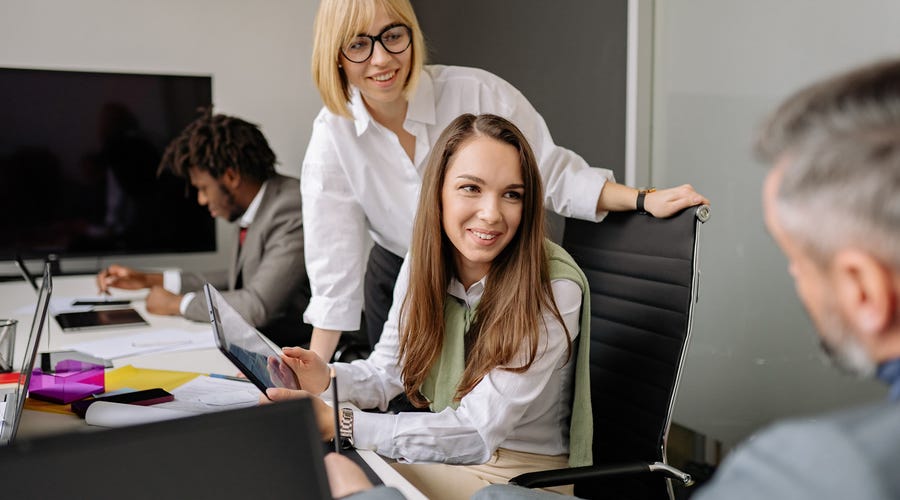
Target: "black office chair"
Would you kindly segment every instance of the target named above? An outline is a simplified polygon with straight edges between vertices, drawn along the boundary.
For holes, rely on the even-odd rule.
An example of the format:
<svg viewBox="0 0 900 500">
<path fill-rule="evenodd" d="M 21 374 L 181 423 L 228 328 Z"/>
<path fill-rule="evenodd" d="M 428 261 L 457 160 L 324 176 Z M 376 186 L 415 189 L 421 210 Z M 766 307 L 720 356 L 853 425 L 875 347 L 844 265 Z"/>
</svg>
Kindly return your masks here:
<svg viewBox="0 0 900 500">
<path fill-rule="evenodd" d="M 644 499 L 674 498 L 670 478 L 688 487 L 693 482 L 691 476 L 666 464 L 666 443 L 679 380 L 690 334 L 699 273 L 697 256 L 700 224 L 709 218 L 709 206 L 688 208 L 667 220 L 632 212 L 611 214 L 600 224 L 567 219 L 563 245 L 585 272 L 591 289 L 591 336 L 590 369 L 593 422 L 593 466 L 527 473 L 514 478 L 509 482 L 530 488 L 574 484 L 576 496 L 585 498 Z"/>
</svg>

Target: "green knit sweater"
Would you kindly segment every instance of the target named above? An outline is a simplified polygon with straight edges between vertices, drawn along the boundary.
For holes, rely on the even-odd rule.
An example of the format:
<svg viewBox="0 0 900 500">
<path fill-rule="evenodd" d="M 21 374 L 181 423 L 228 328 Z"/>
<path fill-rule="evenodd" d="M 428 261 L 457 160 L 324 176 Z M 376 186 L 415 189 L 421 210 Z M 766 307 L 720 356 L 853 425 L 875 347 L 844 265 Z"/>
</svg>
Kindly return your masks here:
<svg viewBox="0 0 900 500">
<path fill-rule="evenodd" d="M 571 467 L 591 465 L 593 433 L 590 392 L 589 361 L 590 335 L 590 291 L 585 275 L 566 251 L 548 239 L 544 244 L 549 263 L 551 279 L 568 279 L 579 285 L 582 291 L 582 303 L 575 369 L 575 387 L 570 427 L 570 444 L 569 463 Z M 436 413 L 448 407 L 457 408 L 459 403 L 453 400 L 465 369 L 464 338 L 476 314 L 476 310 L 466 308 L 454 298 L 449 296 L 445 301 L 444 314 L 446 327 L 441 354 L 422 386 L 421 393 L 431 402 L 430 409 Z"/>
</svg>

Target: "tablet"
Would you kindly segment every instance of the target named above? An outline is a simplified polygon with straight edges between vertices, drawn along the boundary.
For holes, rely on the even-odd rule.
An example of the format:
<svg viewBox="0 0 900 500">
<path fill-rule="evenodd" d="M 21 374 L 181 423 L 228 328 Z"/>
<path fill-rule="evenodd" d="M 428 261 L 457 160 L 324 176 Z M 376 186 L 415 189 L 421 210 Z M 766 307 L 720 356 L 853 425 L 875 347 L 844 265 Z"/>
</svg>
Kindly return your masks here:
<svg viewBox="0 0 900 500">
<path fill-rule="evenodd" d="M 292 369 L 281 360 L 281 350 L 270 340 L 252 326 L 235 310 L 227 302 L 216 288 L 207 283 L 204 288 L 211 323 L 216 343 L 220 351 L 263 393 L 269 388 L 281 388 L 300 389 Z"/>
<path fill-rule="evenodd" d="M 137 311 L 131 308 L 117 308 L 115 309 L 96 309 L 88 311 L 66 312 L 55 314 L 54 316 L 62 329 L 68 331 L 92 328 L 97 328 L 131 326 L 145 326 L 149 324 Z"/>
</svg>

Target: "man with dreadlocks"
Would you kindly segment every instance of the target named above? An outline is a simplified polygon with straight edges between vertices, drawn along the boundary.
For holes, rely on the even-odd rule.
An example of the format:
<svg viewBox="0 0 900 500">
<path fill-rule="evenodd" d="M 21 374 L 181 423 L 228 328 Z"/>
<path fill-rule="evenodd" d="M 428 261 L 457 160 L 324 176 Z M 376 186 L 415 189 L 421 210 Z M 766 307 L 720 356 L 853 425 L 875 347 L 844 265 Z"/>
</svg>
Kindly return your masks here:
<svg viewBox="0 0 900 500">
<path fill-rule="evenodd" d="M 201 275 L 194 273 L 171 271 L 160 273 L 145 272 L 113 264 L 98 274 L 96 283 L 103 294 L 111 287 L 127 289 L 150 288 L 146 301 L 147 312 L 166 315 L 180 315 L 196 321 L 209 321 L 203 293 L 196 293 L 206 281 L 228 291 L 222 295 L 248 321 L 280 345 L 302 345 L 308 343 L 311 334 L 310 327 L 302 322 L 301 315 L 308 303 L 310 293 L 304 262 L 299 180 L 278 174 L 275 170 L 276 157 L 258 127 L 238 118 L 206 111 L 168 145 L 158 171 L 168 171 L 189 181 L 197 190 L 197 203 L 207 207 L 212 217 L 220 217 L 232 223 L 235 243 L 227 271 Z"/>
</svg>

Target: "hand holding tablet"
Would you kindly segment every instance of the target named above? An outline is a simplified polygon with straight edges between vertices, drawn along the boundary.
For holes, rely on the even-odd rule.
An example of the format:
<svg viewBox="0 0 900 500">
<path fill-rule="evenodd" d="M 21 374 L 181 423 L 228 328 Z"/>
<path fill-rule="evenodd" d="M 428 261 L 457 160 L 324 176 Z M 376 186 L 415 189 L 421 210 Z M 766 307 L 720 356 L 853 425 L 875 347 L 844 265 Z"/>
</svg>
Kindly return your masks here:
<svg viewBox="0 0 900 500">
<path fill-rule="evenodd" d="M 221 352 L 264 394 L 267 388 L 276 388 L 299 389 L 300 385 L 291 367 L 286 365 L 282 359 L 281 352 L 270 340 L 244 320 L 227 302 L 218 290 L 209 283 L 203 286 L 216 343 Z"/>
</svg>

